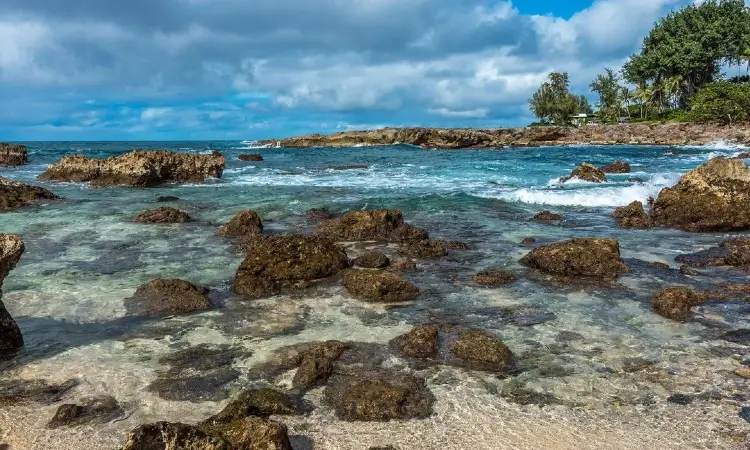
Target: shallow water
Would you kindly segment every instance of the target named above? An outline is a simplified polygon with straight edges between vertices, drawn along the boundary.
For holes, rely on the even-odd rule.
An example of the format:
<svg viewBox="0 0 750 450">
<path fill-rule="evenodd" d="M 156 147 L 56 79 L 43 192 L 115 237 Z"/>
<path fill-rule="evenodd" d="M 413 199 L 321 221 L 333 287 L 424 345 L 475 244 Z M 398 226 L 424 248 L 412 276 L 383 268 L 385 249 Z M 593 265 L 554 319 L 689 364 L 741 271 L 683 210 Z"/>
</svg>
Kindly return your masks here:
<svg viewBox="0 0 750 450">
<path fill-rule="evenodd" d="M 320 400 L 320 389 L 307 395 L 319 408 L 303 418 L 282 418 L 294 436 L 295 448 L 355 448 L 391 444 L 401 448 L 745 448 L 750 425 L 738 413 L 750 403 L 747 381 L 731 373 L 750 359 L 747 346 L 717 339 L 723 331 L 750 328 L 750 306 L 740 301 L 700 307 L 693 322 L 678 325 L 651 312 L 650 297 L 663 286 L 679 284 L 710 288 L 725 282 L 747 282 L 747 273 L 728 269 L 702 270 L 699 277 L 682 276 L 673 257 L 714 245 L 728 235 L 685 233 L 673 230 L 619 230 L 610 217 L 614 207 L 647 198 L 712 156 L 736 154 L 743 149 L 721 144 L 700 148 L 629 147 L 560 147 L 505 150 L 435 151 L 406 146 L 335 149 L 250 149 L 241 142 L 172 142 L 164 143 L 29 143 L 31 166 L 0 170 L 2 176 L 29 182 L 64 154 L 79 152 L 101 158 L 137 148 L 165 148 L 189 152 L 223 151 L 229 162 L 223 178 L 203 184 L 142 189 L 93 189 L 81 184 L 43 183 L 66 201 L 0 215 L 0 231 L 22 235 L 27 253 L 5 282 L 3 300 L 23 331 L 27 349 L 2 365 L 2 379 L 78 380 L 62 400 L 69 403 L 91 395 L 112 395 L 125 407 L 126 416 L 114 422 L 71 429 L 44 430 L 58 405 L 20 405 L 0 410 L 0 440 L 18 449 L 75 448 L 117 448 L 129 430 L 143 422 L 161 420 L 196 422 L 218 411 L 232 393 L 257 382 L 252 372 L 276 349 L 291 344 L 332 339 L 383 344 L 417 324 L 430 323 L 480 327 L 498 334 L 522 361 L 523 371 L 508 378 L 450 368 L 412 368 L 392 355 L 384 364 L 424 376 L 437 399 L 435 416 L 427 420 L 384 424 L 355 424 L 338 421 Z M 233 296 L 227 287 L 241 258 L 226 240 L 213 236 L 217 227 L 241 209 L 253 208 L 263 216 L 267 233 L 310 232 L 314 226 L 304 218 L 305 210 L 321 206 L 340 213 L 351 209 L 398 208 L 410 223 L 428 229 L 431 237 L 468 242 L 472 248 L 438 261 L 420 261 L 420 270 L 408 276 L 425 294 L 413 304 L 396 310 L 361 303 L 333 283 L 300 296 L 248 302 Z M 518 243 L 529 235 L 544 243 L 575 237 L 616 237 L 631 271 L 614 286 L 563 286 L 532 274 L 516 262 L 529 250 Z M 211 400 L 173 401 L 149 388 L 166 368 L 160 358 L 199 344 L 231 345 L 239 351 L 227 370 L 229 382 L 207 390 Z M 127 318 L 123 300 L 151 278 L 181 278 L 210 287 L 220 308 L 206 313 L 155 320 Z M 190 224 L 161 226 L 135 224 L 130 220 L 164 194 L 182 198 L 175 204 L 199 221 Z M 601 166 L 619 159 L 629 160 L 634 173 L 610 176 L 607 184 L 556 181 L 584 160 Z M 489 267 L 505 268 L 517 273 L 521 281 L 498 289 L 481 289 L 470 283 L 471 274 Z M 520 405 L 500 394 L 514 385 L 555 396 L 557 405 Z M 560 226 L 531 223 L 528 218 L 547 208 L 566 216 Z M 237 154 L 262 152 L 265 162 L 240 162 Z M 666 401 L 673 394 L 689 394 L 694 400 L 686 406 Z M 659 260 L 676 268 L 667 272 L 649 265 Z M 338 165 L 365 164 L 368 169 L 338 170 Z M 290 386 L 290 373 L 274 380 L 280 387 Z M 363 249 L 349 248 L 350 257 Z"/>
</svg>

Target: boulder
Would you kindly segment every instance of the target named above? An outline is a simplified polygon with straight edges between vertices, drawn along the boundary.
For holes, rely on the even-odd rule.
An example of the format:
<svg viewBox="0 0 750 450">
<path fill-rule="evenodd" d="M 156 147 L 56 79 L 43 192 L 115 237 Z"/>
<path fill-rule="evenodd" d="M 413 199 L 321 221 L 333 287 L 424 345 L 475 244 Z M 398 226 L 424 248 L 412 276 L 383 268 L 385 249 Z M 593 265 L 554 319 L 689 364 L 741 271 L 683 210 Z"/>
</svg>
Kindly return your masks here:
<svg viewBox="0 0 750 450">
<path fill-rule="evenodd" d="M 38 203 L 47 200 L 53 200 L 60 198 L 50 191 L 43 188 L 9 180 L 0 176 L 0 212 L 4 212 L 14 210 L 29 205 Z"/>
<path fill-rule="evenodd" d="M 733 157 L 732 159 L 750 159 L 750 152 L 743 152 Z"/>
<path fill-rule="evenodd" d="M 256 236 L 262 235 L 263 231 L 263 224 L 258 214 L 252 210 L 246 210 L 238 212 L 228 223 L 220 227 L 217 233 L 218 236 L 238 238 Z"/>
<path fill-rule="evenodd" d="M 331 378 L 325 390 L 325 398 L 333 407 L 338 417 L 343 420 L 350 421 L 382 421 L 416 419 L 423 419 L 431 416 L 434 397 L 425 385 L 424 381 L 409 375 L 400 375 L 390 376 L 379 374 L 364 374 L 360 376 L 336 376 Z"/>
<path fill-rule="evenodd" d="M 334 364 L 341 356 L 346 348 L 345 344 L 339 341 L 328 341 L 302 353 L 301 354 L 300 364 L 293 379 L 293 386 L 298 389 L 307 390 L 319 383 L 325 383 L 333 372 Z"/>
<path fill-rule="evenodd" d="M 711 160 L 682 176 L 678 183 L 673 187 L 664 189 L 660 192 L 651 209 L 651 217 L 654 225 L 678 228 L 686 231 L 700 232 L 743 231 L 750 229 L 750 170 L 744 161 L 727 159 L 722 156 Z"/>
<path fill-rule="evenodd" d="M 158 422 L 157 423 L 141 425 L 131 431 L 126 442 L 121 450 L 233 450 L 232 446 L 220 436 L 210 435 L 202 431 L 198 427 L 180 423 Z"/>
<path fill-rule="evenodd" d="M 391 263 L 390 269 L 397 272 L 406 272 L 415 271 L 417 268 L 417 264 L 413 259 L 405 257 L 401 257 L 394 259 Z"/>
<path fill-rule="evenodd" d="M 612 216 L 621 228 L 626 228 L 645 229 L 650 228 L 651 222 L 649 217 L 644 210 L 643 204 L 639 201 L 635 201 L 624 207 L 620 207 L 616 208 Z"/>
<path fill-rule="evenodd" d="M 509 272 L 501 270 L 488 270 L 477 273 L 473 277 L 473 281 L 481 285 L 488 286 L 495 286 L 504 285 L 512 282 L 517 279 L 515 275 Z"/>
<path fill-rule="evenodd" d="M 397 210 L 367 210 L 365 211 L 353 211 L 339 218 L 331 219 L 320 224 L 319 234 L 337 241 L 378 241 L 402 243 L 418 242 L 428 240 L 429 236 L 425 230 L 410 225 L 405 222 L 401 212 Z"/>
<path fill-rule="evenodd" d="M 438 340 L 438 331 L 437 327 L 429 325 L 416 327 L 408 332 L 393 339 L 392 345 L 400 351 L 404 355 L 415 358 L 429 358 L 437 355 L 439 349 Z"/>
<path fill-rule="evenodd" d="M 594 165 L 587 163 L 580 164 L 580 166 L 573 170 L 569 176 L 560 178 L 562 183 L 567 182 L 574 178 L 579 180 L 597 183 L 606 182 L 607 180 L 605 173 Z"/>
<path fill-rule="evenodd" d="M 28 161 L 28 154 L 27 149 L 24 145 L 4 143 L 0 142 L 0 166 L 6 165 L 7 166 L 17 166 L 26 164 Z"/>
<path fill-rule="evenodd" d="M 200 154 L 179 153 L 162 150 L 136 150 L 125 154 L 104 159 L 92 159 L 80 154 L 63 157 L 58 163 L 49 166 L 47 170 L 38 179 L 74 182 L 88 182 L 93 186 L 131 186 L 148 187 L 170 182 L 203 182 L 209 177 L 220 178 L 225 167 L 225 157 L 218 153 Z"/>
<path fill-rule="evenodd" d="M 195 285 L 186 281 L 178 279 L 156 279 L 138 288 L 132 298 L 126 300 L 125 304 L 129 314 L 144 315 L 179 314 L 210 309 L 213 305 L 208 295 L 209 289 Z"/>
<path fill-rule="evenodd" d="M 370 270 L 348 269 L 343 273 L 343 284 L 347 291 L 355 297 L 368 302 L 404 302 L 416 299 L 420 294 L 419 289 L 409 282 L 400 278 L 399 276 L 391 272 L 382 270 Z"/>
<path fill-rule="evenodd" d="M 538 222 L 549 222 L 562 221 L 564 216 L 557 214 L 553 213 L 550 211 L 543 211 L 534 216 L 531 220 Z"/>
<path fill-rule="evenodd" d="M 538 247 L 520 260 L 522 264 L 552 275 L 567 277 L 589 277 L 603 279 L 615 279 L 630 270 L 620 257 L 619 243 L 615 239 L 579 238 Z"/>
<path fill-rule="evenodd" d="M 63 404 L 57 410 L 53 418 L 48 422 L 47 427 L 53 429 L 65 426 L 71 427 L 93 422 L 106 422 L 114 419 L 122 415 L 123 410 L 114 398 L 110 396 L 97 397 L 85 399 L 79 404 Z"/>
<path fill-rule="evenodd" d="M 203 426 L 204 431 L 224 439 L 230 446 L 231 450 L 292 450 L 287 427 L 279 422 L 262 418 L 250 416 L 227 424 L 223 424 L 209 427 Z M 195 449 L 203 450 L 203 446 Z M 212 450 L 214 447 L 208 447 Z M 188 449 L 192 450 L 192 446 Z"/>
<path fill-rule="evenodd" d="M 613 163 L 602 167 L 601 166 L 601 171 L 606 174 L 611 173 L 618 174 L 629 173 L 631 172 L 631 168 L 628 162 L 624 161 L 617 161 Z"/>
<path fill-rule="evenodd" d="M 525 237 L 521 242 L 522 245 L 527 246 L 531 246 L 536 243 L 537 239 L 533 237 Z"/>
<path fill-rule="evenodd" d="M 449 347 L 450 351 L 457 357 L 467 363 L 469 367 L 484 370 L 499 372 L 505 371 L 509 367 L 512 356 L 510 349 L 501 341 L 495 337 L 483 331 L 477 330 L 469 330 L 461 333 L 459 338 L 454 344 Z"/>
<path fill-rule="evenodd" d="M 448 250 L 442 241 L 438 241 L 424 240 L 425 241 L 420 241 L 408 243 L 402 246 L 400 250 L 400 254 L 414 258 L 437 258 L 445 256 L 448 254 Z"/>
<path fill-rule="evenodd" d="M 255 240 L 248 243 L 247 256 L 240 265 L 235 276 L 234 289 L 238 294 L 253 298 L 261 298 L 277 294 L 286 289 L 297 289 L 306 287 L 312 282 L 331 277 L 350 265 L 346 252 L 329 239 L 319 236 L 290 235 L 288 236 L 273 236 Z"/>
<path fill-rule="evenodd" d="M 239 160 L 249 162 L 257 162 L 264 161 L 264 158 L 259 154 L 240 154 L 238 157 Z"/>
<path fill-rule="evenodd" d="M 193 219 L 186 213 L 178 209 L 170 207 L 160 207 L 158 208 L 146 211 L 134 217 L 133 221 L 137 223 L 162 224 L 191 222 Z"/>
<path fill-rule="evenodd" d="M 4 234 L 0 233 L 0 352 L 5 352 L 15 350 L 22 347 L 24 343 L 22 335 L 17 324 L 8 311 L 2 301 L 2 287 L 4 279 L 8 276 L 9 272 L 15 267 L 25 250 L 24 244 L 20 238 L 14 235 Z"/>
<path fill-rule="evenodd" d="M 243 392 L 235 398 L 220 412 L 206 420 L 201 424 L 211 426 L 222 424 L 228 424 L 251 416 L 264 417 L 268 417 L 272 415 L 293 415 L 299 413 L 287 395 L 279 391 L 267 388 L 261 389 L 251 389 Z"/>
<path fill-rule="evenodd" d="M 390 265 L 390 261 L 388 257 L 384 254 L 380 252 L 368 252 L 359 256 L 353 261 L 354 265 L 362 268 L 375 269 L 381 269 L 386 267 Z"/>
<path fill-rule="evenodd" d="M 675 258 L 677 262 L 682 263 L 689 267 L 729 266 L 735 266 L 739 267 L 750 266 L 750 238 L 735 238 L 725 240 L 716 247 L 712 247 L 695 253 L 680 255 Z"/>
<path fill-rule="evenodd" d="M 686 321 L 692 307 L 703 303 L 707 300 L 705 295 L 699 294 L 687 288 L 676 286 L 668 287 L 655 295 L 653 303 L 654 310 L 660 315 L 666 318 L 682 322 Z"/>
</svg>

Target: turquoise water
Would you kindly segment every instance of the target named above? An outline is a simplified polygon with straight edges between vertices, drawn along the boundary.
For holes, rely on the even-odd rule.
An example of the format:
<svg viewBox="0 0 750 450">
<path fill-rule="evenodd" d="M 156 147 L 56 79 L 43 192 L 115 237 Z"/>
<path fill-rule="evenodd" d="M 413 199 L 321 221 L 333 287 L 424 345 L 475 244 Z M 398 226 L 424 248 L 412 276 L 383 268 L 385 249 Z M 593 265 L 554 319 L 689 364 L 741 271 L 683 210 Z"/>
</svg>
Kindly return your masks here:
<svg viewBox="0 0 750 450">
<path fill-rule="evenodd" d="M 352 428 L 369 445 L 383 444 L 376 438 L 388 432 L 391 443 L 436 449 L 443 438 L 447 448 L 505 448 L 472 441 L 477 432 L 503 434 L 487 424 L 504 419 L 505 429 L 570 421 L 573 438 L 586 441 L 586 423 L 598 430 L 613 428 L 616 435 L 635 423 L 644 423 L 632 448 L 731 448 L 749 428 L 738 412 L 749 404 L 747 381 L 731 373 L 747 362 L 747 347 L 717 339 L 723 331 L 750 327 L 750 307 L 741 301 L 700 307 L 691 323 L 678 325 L 652 313 L 650 297 L 663 286 L 681 284 L 710 289 L 727 282 L 747 282 L 747 273 L 726 269 L 703 270 L 696 278 L 680 275 L 673 257 L 717 244 L 728 234 L 689 234 L 673 230 L 618 230 L 610 216 L 615 207 L 646 200 L 710 157 L 736 154 L 744 149 L 721 143 L 701 148 L 631 147 L 559 147 L 504 150 L 437 151 L 407 146 L 297 149 L 253 148 L 247 142 L 28 143 L 31 165 L 0 170 L 1 176 L 29 182 L 64 154 L 79 153 L 102 158 L 138 148 L 161 148 L 189 152 L 221 151 L 229 160 L 223 178 L 200 184 L 154 188 L 90 188 L 81 184 L 39 182 L 67 200 L 0 215 L 0 232 L 21 234 L 28 248 L 21 262 L 4 283 L 4 302 L 21 327 L 27 349 L 1 366 L 5 378 L 84 379 L 70 399 L 97 394 L 112 395 L 127 406 L 128 419 L 84 430 L 39 431 L 47 440 L 89 439 L 90 448 L 113 448 L 129 428 L 148 420 L 198 421 L 218 409 L 220 401 L 168 401 L 146 390 L 161 368 L 158 357 L 200 343 L 237 345 L 252 354 L 233 363 L 240 376 L 225 387 L 232 392 L 254 382 L 248 371 L 282 345 L 327 339 L 384 343 L 418 323 L 468 324 L 495 332 L 527 363 L 523 372 L 507 380 L 448 368 L 423 373 L 438 399 L 435 418 L 410 427 L 340 423 L 322 406 L 309 417 L 290 421 L 291 431 L 321 444 L 318 448 L 348 448 Z M 465 241 L 472 247 L 440 260 L 420 261 L 420 271 L 406 276 L 425 292 L 414 304 L 396 310 L 360 303 L 332 284 L 304 295 L 249 302 L 234 297 L 227 287 L 241 258 L 226 240 L 213 236 L 217 227 L 242 209 L 254 208 L 263 216 L 267 233 L 311 233 L 315 226 L 304 217 L 306 210 L 322 206 L 339 213 L 354 209 L 394 208 L 402 210 L 407 221 L 427 229 L 433 238 Z M 529 235 L 544 243 L 575 237 L 616 237 L 620 242 L 624 259 L 633 270 L 614 286 L 563 286 L 536 276 L 516 262 L 530 250 L 518 243 Z M 123 302 L 141 284 L 159 277 L 180 277 L 210 287 L 219 309 L 201 314 L 157 320 L 127 318 Z M 132 224 L 132 216 L 155 206 L 156 196 L 180 196 L 176 205 L 198 221 L 182 225 L 156 226 Z M 609 176 L 609 183 L 557 182 L 583 161 L 603 166 L 621 158 L 631 163 L 633 173 Z M 515 405 L 498 395 L 509 382 L 554 395 L 564 404 L 544 407 Z M 482 289 L 470 283 L 471 274 L 490 267 L 515 271 L 521 281 L 499 289 Z M 35 448 L 12 424 L 29 412 L 20 407 L 0 414 L 0 430 L 7 440 Z M 548 209 L 566 216 L 560 226 L 528 222 L 535 213 Z M 696 398 L 690 405 L 678 406 L 665 400 L 675 392 Z M 262 153 L 264 162 L 239 162 L 239 153 Z M 626 371 L 629 360 L 647 360 L 648 370 Z M 40 429 L 54 410 L 50 405 L 37 420 Z M 567 342 L 560 332 L 576 332 L 582 337 Z M 672 265 L 670 272 L 650 266 L 657 261 Z M 351 164 L 368 165 L 367 169 L 337 170 Z M 353 257 L 365 248 L 357 245 L 347 251 Z M 670 445 L 653 447 L 652 437 Z"/>
</svg>

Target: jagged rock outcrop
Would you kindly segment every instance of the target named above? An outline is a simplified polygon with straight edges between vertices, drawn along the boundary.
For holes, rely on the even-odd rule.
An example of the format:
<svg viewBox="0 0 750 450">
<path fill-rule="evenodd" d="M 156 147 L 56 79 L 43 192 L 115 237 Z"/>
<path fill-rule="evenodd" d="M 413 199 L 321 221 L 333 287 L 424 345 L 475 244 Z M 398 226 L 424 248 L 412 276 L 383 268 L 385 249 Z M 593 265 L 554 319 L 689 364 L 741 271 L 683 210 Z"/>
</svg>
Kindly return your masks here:
<svg viewBox="0 0 750 450">
<path fill-rule="evenodd" d="M 237 238 L 259 236 L 263 234 L 263 225 L 259 215 L 254 210 L 247 210 L 239 212 L 226 224 L 219 228 L 217 232 L 218 236 Z"/>
<path fill-rule="evenodd" d="M 182 223 L 191 222 L 193 219 L 186 213 L 178 209 L 170 207 L 162 207 L 146 211 L 134 217 L 134 222 L 139 223 L 157 224 Z"/>
<path fill-rule="evenodd" d="M 239 160 L 247 162 L 259 162 L 264 161 L 264 158 L 259 154 L 240 154 L 238 157 Z"/>
<path fill-rule="evenodd" d="M 620 207 L 616 208 L 613 214 L 613 217 L 620 227 L 628 229 L 630 228 L 641 229 L 651 228 L 651 221 L 648 215 L 645 211 L 643 205 L 640 201 L 635 201 L 624 207 Z"/>
<path fill-rule="evenodd" d="M 429 236 L 425 230 L 406 223 L 401 212 L 397 210 L 367 210 L 363 211 L 353 211 L 339 218 L 331 219 L 320 224 L 318 234 L 337 241 L 382 241 L 387 242 L 410 243 L 428 240 Z"/>
<path fill-rule="evenodd" d="M 308 350 L 302 353 L 299 366 L 293 380 L 293 386 L 298 389 L 306 390 L 314 386 L 319 383 L 325 383 L 334 371 L 334 364 L 341 356 L 346 349 L 346 345 L 339 341 L 327 341 Z"/>
<path fill-rule="evenodd" d="M 687 320 L 691 308 L 707 301 L 707 296 L 684 287 L 675 286 L 668 287 L 654 296 L 653 307 L 656 313 L 664 317 L 670 319 L 683 322 Z"/>
<path fill-rule="evenodd" d="M 560 178 L 560 181 L 564 183 L 573 179 L 579 179 L 579 180 L 597 183 L 606 182 L 607 180 L 605 173 L 600 169 L 593 165 L 588 163 L 582 163 L 580 166 L 573 170 L 569 176 Z"/>
<path fill-rule="evenodd" d="M 651 219 L 656 226 L 672 227 L 694 232 L 741 231 L 750 229 L 750 170 L 744 161 L 718 157 L 712 159 L 695 169 L 682 176 L 677 184 L 660 192 L 651 209 Z"/>
<path fill-rule="evenodd" d="M 92 159 L 80 154 L 63 157 L 58 163 L 50 165 L 46 172 L 40 174 L 39 179 L 75 182 L 88 182 L 93 186 L 129 186 L 148 187 L 170 182 L 203 182 L 209 177 L 220 178 L 227 162 L 218 151 L 211 154 L 198 154 L 180 153 L 161 150 L 136 150 L 125 154 L 104 159 Z"/>
<path fill-rule="evenodd" d="M 35 204 L 47 200 L 53 200 L 61 198 L 50 191 L 43 188 L 9 180 L 0 176 L 0 212 L 5 212 L 17 209 L 29 205 Z"/>
<path fill-rule="evenodd" d="M 22 335 L 18 326 L 7 310 L 2 300 L 2 288 L 3 282 L 10 272 L 17 264 L 25 250 L 24 244 L 18 236 L 6 234 L 0 234 L 0 353 L 17 349 L 23 346 L 23 340 Z"/>
<path fill-rule="evenodd" d="M 411 283 L 401 278 L 397 275 L 389 271 L 378 270 L 349 269 L 344 272 L 342 281 L 344 286 L 349 293 L 355 297 L 370 302 L 404 302 L 416 299 L 420 294 L 419 289 Z"/>
<path fill-rule="evenodd" d="M 7 166 L 17 166 L 26 164 L 28 161 L 28 153 L 27 149 L 24 145 L 4 143 L 0 142 L 0 166 L 6 165 Z"/>
<path fill-rule="evenodd" d="M 178 279 L 156 279 L 138 288 L 133 297 L 126 300 L 124 305 L 130 314 L 141 315 L 179 314 L 211 309 L 212 303 L 208 295 L 209 290 L 204 287 L 195 285 L 187 281 Z"/>
<path fill-rule="evenodd" d="M 615 239 L 579 238 L 538 247 L 519 261 L 523 264 L 549 274 L 564 277 L 587 277 L 603 279 L 614 279 L 629 271 L 620 256 L 619 242 Z"/>
<path fill-rule="evenodd" d="M 617 161 L 613 163 L 602 167 L 601 166 L 601 171 L 605 173 L 621 174 L 626 173 L 631 173 L 631 168 L 628 162 L 624 161 Z"/>
<path fill-rule="evenodd" d="M 545 223 L 543 222 L 559 222 L 564 219 L 562 215 L 554 213 L 550 211 L 542 211 L 534 216 L 531 220 L 533 221 Z"/>
</svg>

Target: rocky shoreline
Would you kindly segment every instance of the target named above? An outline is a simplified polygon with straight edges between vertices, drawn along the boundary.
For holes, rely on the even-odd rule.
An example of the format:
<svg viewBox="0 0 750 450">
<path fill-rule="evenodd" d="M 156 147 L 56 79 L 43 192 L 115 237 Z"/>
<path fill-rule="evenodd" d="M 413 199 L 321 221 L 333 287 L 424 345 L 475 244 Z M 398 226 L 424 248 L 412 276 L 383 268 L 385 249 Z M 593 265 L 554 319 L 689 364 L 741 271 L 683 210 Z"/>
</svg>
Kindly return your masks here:
<svg viewBox="0 0 750 450">
<path fill-rule="evenodd" d="M 334 147 L 373 146 L 405 144 L 434 149 L 463 149 L 587 145 L 647 145 L 670 146 L 697 146 L 719 141 L 725 141 L 743 145 L 750 145 L 750 125 L 722 126 L 710 124 L 684 123 L 668 123 L 651 125 L 633 124 L 602 126 L 587 126 L 578 128 L 556 127 L 542 127 L 479 129 L 399 128 L 340 132 L 329 135 L 315 134 L 279 139 L 260 140 L 261 145 L 284 148 Z"/>
</svg>

